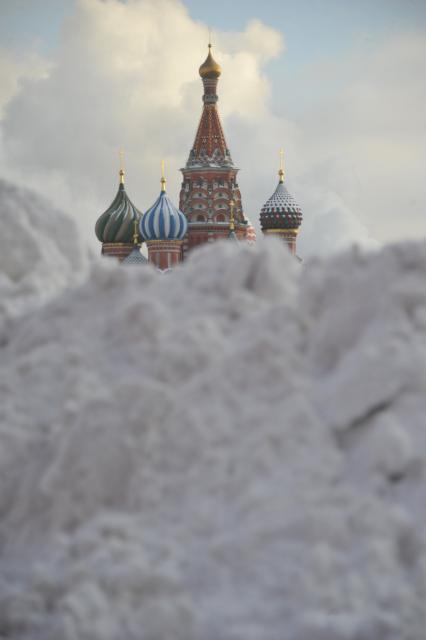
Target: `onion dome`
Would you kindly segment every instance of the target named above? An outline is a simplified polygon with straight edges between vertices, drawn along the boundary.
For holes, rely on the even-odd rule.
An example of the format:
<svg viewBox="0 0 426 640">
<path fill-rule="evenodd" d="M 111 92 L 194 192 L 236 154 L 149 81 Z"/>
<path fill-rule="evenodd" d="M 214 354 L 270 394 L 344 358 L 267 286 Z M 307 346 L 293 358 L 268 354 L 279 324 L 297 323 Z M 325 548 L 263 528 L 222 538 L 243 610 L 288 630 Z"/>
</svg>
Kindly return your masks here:
<svg viewBox="0 0 426 640">
<path fill-rule="evenodd" d="M 148 264 L 148 259 L 141 253 L 140 248 L 136 246 L 132 251 L 122 262 L 122 264 Z"/>
<path fill-rule="evenodd" d="M 256 242 L 256 233 L 255 229 L 250 220 L 247 220 L 248 225 L 246 231 L 246 241 L 250 244 L 255 244 Z"/>
<path fill-rule="evenodd" d="M 282 164 L 278 173 L 279 177 L 279 183 L 274 193 L 267 201 L 261 209 L 260 218 L 261 227 L 263 231 L 271 229 L 287 229 L 296 230 L 300 227 L 302 220 L 302 212 L 300 207 L 295 200 L 290 194 L 284 184 L 284 172 Z"/>
<path fill-rule="evenodd" d="M 134 221 L 139 220 L 142 214 L 133 204 L 128 197 L 124 185 L 124 171 L 120 168 L 120 182 L 118 191 L 116 196 L 109 208 L 104 212 L 96 222 L 95 231 L 98 240 L 103 243 L 131 243 L 133 237 Z"/>
<path fill-rule="evenodd" d="M 211 54 L 211 48 L 212 46 L 209 42 L 209 50 L 208 55 L 206 59 L 200 67 L 199 72 L 201 78 L 218 78 L 221 74 L 221 67 L 213 58 Z"/>
<path fill-rule="evenodd" d="M 166 193 L 165 187 L 166 181 L 163 173 L 161 180 L 161 191 L 159 196 L 153 205 L 142 217 L 140 221 L 140 232 L 144 240 L 182 240 L 187 231 L 188 224 L 185 214 L 175 207 Z"/>
<path fill-rule="evenodd" d="M 130 254 L 122 261 L 122 264 L 148 264 L 148 259 L 141 253 L 139 243 L 140 238 L 139 237 L 139 233 L 138 226 L 139 220 L 134 220 L 134 228 L 133 239 L 134 247 Z"/>
</svg>

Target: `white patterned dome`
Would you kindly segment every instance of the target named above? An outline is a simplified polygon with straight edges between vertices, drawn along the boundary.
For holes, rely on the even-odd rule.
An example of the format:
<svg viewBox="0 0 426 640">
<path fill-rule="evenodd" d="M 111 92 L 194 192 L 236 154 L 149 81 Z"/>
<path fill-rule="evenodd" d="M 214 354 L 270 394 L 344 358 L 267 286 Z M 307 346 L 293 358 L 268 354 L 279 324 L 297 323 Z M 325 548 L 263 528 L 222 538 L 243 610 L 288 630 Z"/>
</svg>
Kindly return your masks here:
<svg viewBox="0 0 426 640">
<path fill-rule="evenodd" d="M 280 181 L 273 195 L 267 201 L 261 209 L 260 220 L 262 230 L 275 229 L 298 229 L 302 221 L 302 212 L 300 207 L 292 196 L 288 191 L 284 184 L 282 175 L 280 175 Z"/>
<path fill-rule="evenodd" d="M 146 240 L 181 240 L 185 236 L 188 225 L 185 214 L 175 207 L 167 195 L 163 183 L 163 188 L 159 196 L 153 205 L 142 217 L 140 223 L 140 232 L 142 237 Z"/>
<path fill-rule="evenodd" d="M 135 246 L 135 247 L 132 251 L 122 262 L 122 264 L 147 264 L 148 262 L 147 258 L 142 254 L 138 246 Z"/>
</svg>

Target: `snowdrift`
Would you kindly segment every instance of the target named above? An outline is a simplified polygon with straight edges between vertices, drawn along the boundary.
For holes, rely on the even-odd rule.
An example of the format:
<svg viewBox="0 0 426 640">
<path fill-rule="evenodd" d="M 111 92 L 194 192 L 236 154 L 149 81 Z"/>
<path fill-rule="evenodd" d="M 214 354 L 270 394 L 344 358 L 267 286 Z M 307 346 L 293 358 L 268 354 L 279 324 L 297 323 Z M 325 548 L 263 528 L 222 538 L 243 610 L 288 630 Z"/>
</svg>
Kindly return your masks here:
<svg viewBox="0 0 426 640">
<path fill-rule="evenodd" d="M 5 326 L 0 355 L 0 637 L 35 640 L 424 640 L 426 627 L 425 476 L 426 427 L 426 243 L 391 246 L 374 255 L 354 251 L 300 268 L 278 243 L 264 243 L 255 248 L 224 243 L 196 251 L 185 265 L 162 278 L 149 267 L 139 269 L 96 260 L 86 282 L 54 297 L 35 313 L 27 312 Z"/>
<path fill-rule="evenodd" d="M 69 217 L 52 206 L 47 200 L 30 190 L 13 184 L 0 177 L 0 218 L 1 222 L 0 245 L 0 340 L 4 324 L 12 321 L 20 314 L 36 308 L 65 288 L 79 281 L 87 271 L 87 253 L 84 249 L 75 225 Z"/>
</svg>

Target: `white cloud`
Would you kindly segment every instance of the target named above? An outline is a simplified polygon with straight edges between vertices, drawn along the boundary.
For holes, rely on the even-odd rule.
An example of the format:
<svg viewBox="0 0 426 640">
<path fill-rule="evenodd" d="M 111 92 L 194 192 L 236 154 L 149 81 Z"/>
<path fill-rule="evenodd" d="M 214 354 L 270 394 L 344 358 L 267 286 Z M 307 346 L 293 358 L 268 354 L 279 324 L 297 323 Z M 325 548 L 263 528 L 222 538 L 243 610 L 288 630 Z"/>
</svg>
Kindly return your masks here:
<svg viewBox="0 0 426 640">
<path fill-rule="evenodd" d="M 426 197 L 426 184 L 424 177 L 426 146 L 426 118 L 424 107 L 426 100 L 426 84 L 424 78 L 424 69 L 426 65 L 426 39 L 424 33 L 411 33 L 390 37 L 368 50 L 356 49 L 350 57 L 334 62 L 320 62 L 303 81 L 313 83 L 313 92 L 317 89 L 321 98 L 313 101 L 311 108 L 305 109 L 299 123 L 303 134 L 309 162 L 305 168 L 302 194 L 312 195 L 314 174 L 319 178 L 318 193 L 336 192 L 351 211 L 356 211 L 360 223 L 368 228 L 373 236 L 382 241 L 425 235 L 424 212 Z M 320 81 L 326 86 L 335 86 L 336 90 L 327 96 L 319 86 Z"/>
<path fill-rule="evenodd" d="M 116 0 L 79 0 L 73 17 L 68 19 L 48 76 L 25 83 L 7 107 L 3 123 L 3 135 L 8 161 L 7 175 L 43 190 L 59 205 L 68 209 L 80 224 L 89 240 L 94 244 L 93 224 L 115 195 L 119 147 L 126 149 L 127 189 L 138 208 L 145 210 L 157 195 L 160 158 L 166 158 L 169 190 L 176 202 L 180 184 L 179 168 L 183 166 L 191 147 L 201 111 L 202 86 L 197 71 L 206 54 L 207 27 L 191 18 L 183 3 L 177 0 L 134 0 L 125 4 Z M 243 32 L 215 33 L 215 55 L 224 68 L 219 85 L 219 106 L 234 161 L 241 167 L 240 182 L 247 215 L 256 223 L 260 207 L 276 187 L 277 149 L 285 144 L 288 160 L 289 187 L 304 208 L 305 218 L 300 244 L 306 254 L 331 245 L 337 248 L 353 241 L 369 242 L 369 231 L 381 239 L 395 236 L 400 228 L 398 218 L 409 190 L 412 198 L 417 198 L 418 210 L 412 211 L 416 224 L 420 224 L 419 211 L 423 196 L 419 171 L 415 169 L 418 151 L 419 104 L 424 88 L 419 84 L 421 61 L 426 61 L 425 46 L 413 37 L 394 41 L 373 54 L 338 63 L 317 63 L 314 74 L 299 80 L 312 83 L 314 93 L 318 76 L 339 87 L 339 94 L 312 100 L 312 108 L 301 105 L 300 116 L 292 122 L 285 114 L 273 115 L 265 64 L 284 49 L 282 34 L 258 21 L 251 21 Z M 391 186 L 389 176 L 400 177 Z M 333 231 L 324 223 L 333 219 Z"/>
<path fill-rule="evenodd" d="M 9 102 L 16 94 L 25 81 L 31 79 L 41 79 L 47 76 L 49 68 L 48 62 L 35 53 L 31 53 L 26 56 L 20 57 L 5 49 L 0 49 L 0 117 L 2 116 L 6 107 Z"/>
</svg>

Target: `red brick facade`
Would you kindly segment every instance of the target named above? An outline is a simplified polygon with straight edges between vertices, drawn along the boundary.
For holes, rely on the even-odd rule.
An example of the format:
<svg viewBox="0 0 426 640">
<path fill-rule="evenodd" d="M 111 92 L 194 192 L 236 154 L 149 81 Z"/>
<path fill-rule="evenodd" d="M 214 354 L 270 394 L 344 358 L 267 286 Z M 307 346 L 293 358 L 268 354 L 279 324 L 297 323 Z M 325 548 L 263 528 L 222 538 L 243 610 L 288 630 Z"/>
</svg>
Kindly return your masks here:
<svg viewBox="0 0 426 640">
<path fill-rule="evenodd" d="M 180 240 L 150 240 L 146 242 L 148 250 L 148 256 L 149 262 L 156 266 L 158 269 L 163 270 L 169 269 L 174 267 L 182 261 L 182 246 L 183 242 Z"/>
<path fill-rule="evenodd" d="M 114 257 L 118 259 L 120 263 L 131 253 L 134 248 L 134 243 L 102 243 L 102 255 Z"/>
</svg>

